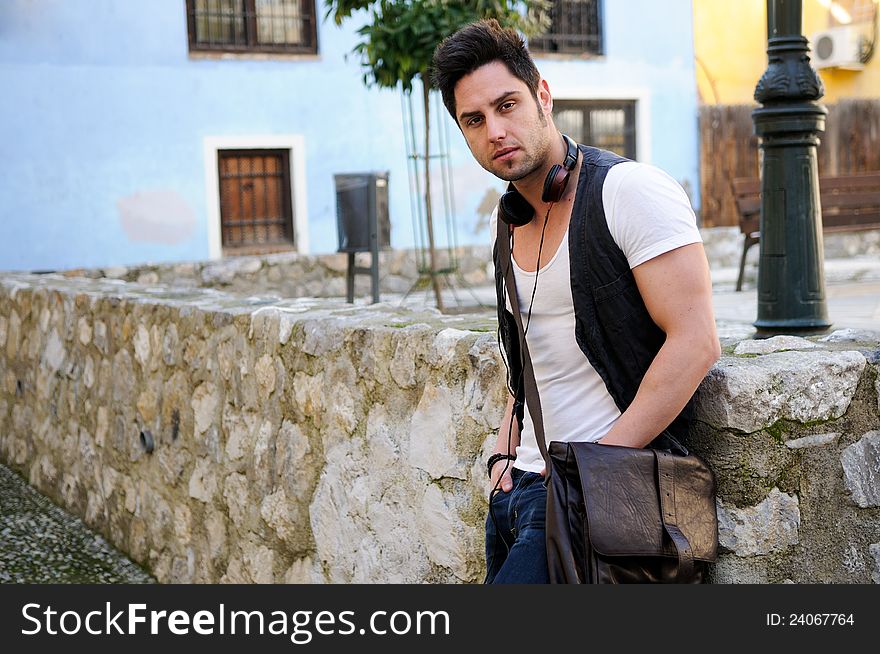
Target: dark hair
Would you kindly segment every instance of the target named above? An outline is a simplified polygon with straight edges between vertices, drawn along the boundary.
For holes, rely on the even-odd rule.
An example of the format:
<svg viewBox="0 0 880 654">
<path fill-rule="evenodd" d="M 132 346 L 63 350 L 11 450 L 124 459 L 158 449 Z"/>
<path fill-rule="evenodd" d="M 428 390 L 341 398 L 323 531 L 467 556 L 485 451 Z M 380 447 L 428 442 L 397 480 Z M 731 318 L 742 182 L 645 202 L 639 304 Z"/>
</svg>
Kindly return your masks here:
<svg viewBox="0 0 880 654">
<path fill-rule="evenodd" d="M 440 90 L 444 104 L 457 124 L 454 90 L 459 80 L 484 65 L 497 61 L 503 62 L 511 74 L 524 82 L 536 98 L 540 80 L 540 75 L 526 47 L 523 39 L 515 30 L 501 27 L 496 19 L 487 19 L 466 25 L 442 41 L 435 49 L 432 66 L 433 85 Z"/>
</svg>

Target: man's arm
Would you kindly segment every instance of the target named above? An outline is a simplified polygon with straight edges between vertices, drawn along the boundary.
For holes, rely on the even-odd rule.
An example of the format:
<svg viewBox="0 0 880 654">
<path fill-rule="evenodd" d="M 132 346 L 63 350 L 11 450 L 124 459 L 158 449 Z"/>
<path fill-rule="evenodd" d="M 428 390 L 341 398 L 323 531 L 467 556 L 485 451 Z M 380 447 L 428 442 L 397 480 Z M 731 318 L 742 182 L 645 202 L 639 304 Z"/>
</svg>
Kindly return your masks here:
<svg viewBox="0 0 880 654">
<path fill-rule="evenodd" d="M 633 268 L 634 277 L 643 300 L 652 319 L 666 333 L 666 340 L 648 369 L 631 404 L 600 443 L 641 448 L 648 444 L 670 424 L 685 406 L 708 371 L 721 354 L 716 330 L 712 302 L 712 289 L 707 260 L 701 243 L 695 243 L 669 251 Z"/>
<path fill-rule="evenodd" d="M 513 415 L 514 398 L 508 394 L 508 401 L 493 452 L 497 452 L 515 455 L 520 442 L 520 435 L 518 425 Z M 512 480 L 510 472 L 513 461 L 500 460 L 493 467 L 490 482 L 490 490 L 494 489 L 503 471 L 503 477 L 499 487 L 507 493 L 512 489 Z"/>
</svg>

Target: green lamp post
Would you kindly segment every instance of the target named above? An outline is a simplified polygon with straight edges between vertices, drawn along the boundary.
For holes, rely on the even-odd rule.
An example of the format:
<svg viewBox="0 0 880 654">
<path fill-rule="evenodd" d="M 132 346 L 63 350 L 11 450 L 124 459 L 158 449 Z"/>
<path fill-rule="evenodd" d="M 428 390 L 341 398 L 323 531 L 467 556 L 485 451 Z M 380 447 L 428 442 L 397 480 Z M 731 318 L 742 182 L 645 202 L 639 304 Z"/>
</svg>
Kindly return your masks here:
<svg viewBox="0 0 880 654">
<path fill-rule="evenodd" d="M 824 93 L 823 84 L 809 63 L 807 39 L 802 36 L 802 0 L 767 0 L 769 66 L 757 85 L 754 98 L 763 105 L 752 113 L 756 134 L 760 137 L 763 156 L 760 255 L 758 278 L 758 310 L 755 325 L 759 337 L 781 334 L 800 334 L 821 332 L 830 328 L 827 312 L 823 263 L 823 243 L 817 160 L 819 133 L 824 131 L 827 110 L 816 102 Z"/>
</svg>

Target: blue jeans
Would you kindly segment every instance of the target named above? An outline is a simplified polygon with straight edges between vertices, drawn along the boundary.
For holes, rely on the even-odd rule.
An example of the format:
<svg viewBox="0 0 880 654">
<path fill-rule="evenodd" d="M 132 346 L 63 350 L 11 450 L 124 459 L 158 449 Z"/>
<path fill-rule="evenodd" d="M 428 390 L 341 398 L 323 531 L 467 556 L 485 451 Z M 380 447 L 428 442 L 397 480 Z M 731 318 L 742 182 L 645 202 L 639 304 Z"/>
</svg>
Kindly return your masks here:
<svg viewBox="0 0 880 654">
<path fill-rule="evenodd" d="M 486 522 L 486 558 L 487 574 L 485 584 L 528 584 L 549 583 L 545 536 L 546 490 L 543 484 L 544 478 L 539 474 L 512 468 L 513 489 L 509 492 L 498 491 L 492 496 Z"/>
</svg>

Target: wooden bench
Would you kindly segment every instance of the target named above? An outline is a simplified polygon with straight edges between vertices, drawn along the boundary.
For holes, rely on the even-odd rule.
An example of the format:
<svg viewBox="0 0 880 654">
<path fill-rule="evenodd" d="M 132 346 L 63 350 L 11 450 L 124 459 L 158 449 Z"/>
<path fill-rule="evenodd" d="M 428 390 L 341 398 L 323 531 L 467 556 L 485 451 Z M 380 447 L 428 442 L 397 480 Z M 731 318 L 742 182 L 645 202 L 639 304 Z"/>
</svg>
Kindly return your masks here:
<svg viewBox="0 0 880 654">
<path fill-rule="evenodd" d="M 819 178 L 823 232 L 841 232 L 880 229 L 880 171 L 857 174 L 823 177 Z M 761 184 L 759 178 L 738 178 L 733 180 L 732 184 L 739 216 L 739 227 L 744 236 L 744 242 L 736 289 L 741 292 L 747 252 L 751 246 L 760 241 Z"/>
</svg>

